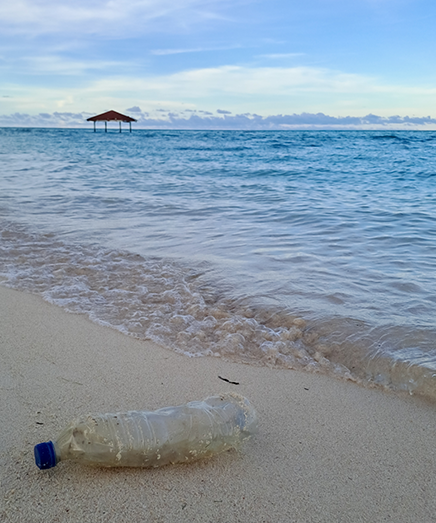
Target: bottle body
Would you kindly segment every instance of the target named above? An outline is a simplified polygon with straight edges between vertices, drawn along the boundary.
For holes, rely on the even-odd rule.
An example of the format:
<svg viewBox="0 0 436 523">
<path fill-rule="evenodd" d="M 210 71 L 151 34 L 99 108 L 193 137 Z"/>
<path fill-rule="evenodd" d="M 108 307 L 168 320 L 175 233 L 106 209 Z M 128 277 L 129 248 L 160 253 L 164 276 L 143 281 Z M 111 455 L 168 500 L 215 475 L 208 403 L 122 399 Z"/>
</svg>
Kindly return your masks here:
<svg viewBox="0 0 436 523">
<path fill-rule="evenodd" d="M 177 407 L 166 407 L 153 412 L 143 411 L 131 411 L 123 413 L 91 415 L 73 422 L 65 428 L 54 444 L 56 462 L 69 459 L 83 463 L 111 467 L 127 466 L 132 467 L 156 467 L 172 463 L 188 462 L 207 457 L 233 447 L 237 448 L 247 438 L 256 431 L 257 423 L 255 411 L 246 399 L 236 394 L 230 393 L 208 398 L 203 401 L 196 401 Z"/>
</svg>

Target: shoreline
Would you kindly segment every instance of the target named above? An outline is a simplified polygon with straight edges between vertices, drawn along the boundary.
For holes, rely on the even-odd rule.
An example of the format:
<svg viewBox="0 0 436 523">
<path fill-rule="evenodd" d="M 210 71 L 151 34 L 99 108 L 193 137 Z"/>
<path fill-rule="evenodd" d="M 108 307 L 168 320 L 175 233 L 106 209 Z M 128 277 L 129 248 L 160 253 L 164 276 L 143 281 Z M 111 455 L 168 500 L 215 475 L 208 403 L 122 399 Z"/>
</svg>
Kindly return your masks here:
<svg viewBox="0 0 436 523">
<path fill-rule="evenodd" d="M 0 446 L 0 521 L 37 521 L 256 522 L 346 522 L 391 521 L 400 522 L 433 521 L 436 513 L 435 446 L 436 422 L 435 407 L 419 398 L 396 395 L 317 374 L 234 363 L 211 357 L 189 358 L 147 341 L 138 340 L 93 323 L 82 315 L 70 314 L 36 296 L 0 286 L 0 334 L 2 357 L 0 372 L 2 435 Z M 33 461 L 33 445 L 54 438 L 71 419 L 86 413 L 158 408 L 187 402 L 225 391 L 234 391 L 247 397 L 258 410 L 259 433 L 243 445 L 240 452 L 230 451 L 209 460 L 154 469 L 109 469 L 89 468 L 66 462 L 48 471 L 39 471 Z M 224 377 L 240 385 L 226 383 L 217 377 Z"/>
</svg>

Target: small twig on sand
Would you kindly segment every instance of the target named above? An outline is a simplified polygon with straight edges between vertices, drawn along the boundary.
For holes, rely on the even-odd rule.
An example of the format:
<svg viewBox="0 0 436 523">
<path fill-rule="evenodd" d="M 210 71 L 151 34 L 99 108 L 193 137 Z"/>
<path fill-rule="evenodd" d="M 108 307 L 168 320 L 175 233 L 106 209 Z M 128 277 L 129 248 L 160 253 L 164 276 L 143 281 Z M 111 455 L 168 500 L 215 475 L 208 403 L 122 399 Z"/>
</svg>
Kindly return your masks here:
<svg viewBox="0 0 436 523">
<path fill-rule="evenodd" d="M 239 382 L 237 382 L 231 381 L 227 379 L 220 376 L 218 376 L 218 378 L 228 383 L 236 385 L 239 385 Z"/>
</svg>

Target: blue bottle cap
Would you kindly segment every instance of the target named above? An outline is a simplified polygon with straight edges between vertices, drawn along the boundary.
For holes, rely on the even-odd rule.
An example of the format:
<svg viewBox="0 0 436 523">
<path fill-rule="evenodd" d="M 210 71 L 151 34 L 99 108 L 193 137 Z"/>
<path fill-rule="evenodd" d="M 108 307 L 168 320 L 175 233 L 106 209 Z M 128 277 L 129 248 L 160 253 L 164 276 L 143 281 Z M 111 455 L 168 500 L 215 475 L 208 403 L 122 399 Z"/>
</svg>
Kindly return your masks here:
<svg viewBox="0 0 436 523">
<path fill-rule="evenodd" d="M 49 441 L 38 444 L 34 447 L 34 453 L 36 465 L 42 470 L 51 468 L 56 466 L 57 462 L 55 450 L 53 442 Z"/>
</svg>

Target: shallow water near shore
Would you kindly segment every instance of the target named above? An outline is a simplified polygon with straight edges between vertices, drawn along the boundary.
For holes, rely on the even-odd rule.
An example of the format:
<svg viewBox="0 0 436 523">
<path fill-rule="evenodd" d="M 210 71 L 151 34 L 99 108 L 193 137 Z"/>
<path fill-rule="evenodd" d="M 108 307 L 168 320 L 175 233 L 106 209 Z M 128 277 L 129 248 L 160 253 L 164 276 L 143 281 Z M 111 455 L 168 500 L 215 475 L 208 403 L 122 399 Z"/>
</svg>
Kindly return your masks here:
<svg viewBox="0 0 436 523">
<path fill-rule="evenodd" d="M 436 132 L 293 132 L 147 131 L 95 133 L 86 130 L 0 129 L 0 211 L 1 215 L 0 280 L 3 285 L 41 294 L 49 301 L 138 338 L 151 339 L 189 355 L 214 355 L 254 364 L 264 364 L 325 373 L 436 399 L 436 331 L 434 310 L 436 303 Z"/>
</svg>

